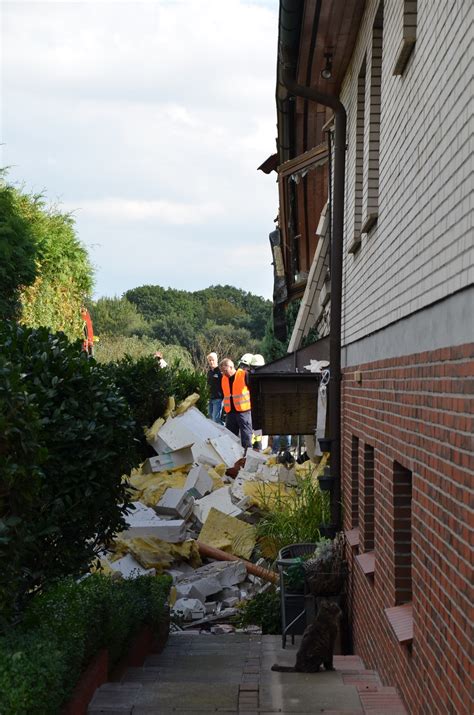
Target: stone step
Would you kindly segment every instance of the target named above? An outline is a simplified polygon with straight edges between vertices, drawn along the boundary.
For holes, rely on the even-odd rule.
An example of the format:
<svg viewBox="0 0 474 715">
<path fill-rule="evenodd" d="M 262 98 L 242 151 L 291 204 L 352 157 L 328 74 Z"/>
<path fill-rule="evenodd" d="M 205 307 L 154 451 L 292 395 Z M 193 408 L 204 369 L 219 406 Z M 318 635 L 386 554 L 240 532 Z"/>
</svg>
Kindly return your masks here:
<svg viewBox="0 0 474 715">
<path fill-rule="evenodd" d="M 107 713 L 107 715 L 125 715 L 131 712 L 143 687 L 142 683 L 106 683 L 97 689 L 88 707 L 88 715 L 99 715 L 102 713 Z"/>
</svg>

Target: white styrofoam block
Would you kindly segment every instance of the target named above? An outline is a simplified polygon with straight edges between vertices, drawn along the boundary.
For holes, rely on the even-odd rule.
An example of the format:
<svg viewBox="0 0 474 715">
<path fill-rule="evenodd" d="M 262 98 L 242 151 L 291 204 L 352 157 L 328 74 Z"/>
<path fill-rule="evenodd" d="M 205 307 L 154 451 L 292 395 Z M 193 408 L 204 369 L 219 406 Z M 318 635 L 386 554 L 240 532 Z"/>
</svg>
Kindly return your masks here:
<svg viewBox="0 0 474 715">
<path fill-rule="evenodd" d="M 205 522 L 211 508 L 215 508 L 224 513 L 233 516 L 238 516 L 242 514 L 242 510 L 236 505 L 233 502 L 230 495 L 230 488 L 226 486 L 216 490 L 210 494 L 196 501 L 193 508 L 193 512 L 198 519 L 203 523 Z"/>
<path fill-rule="evenodd" d="M 154 574 L 156 569 L 146 569 L 141 566 L 131 554 L 127 554 L 116 561 L 109 561 L 107 558 L 107 563 L 113 571 L 121 573 L 123 577 L 127 579 L 149 574 Z"/>
<path fill-rule="evenodd" d="M 214 467 L 222 462 L 222 458 L 216 451 L 209 442 L 203 442 L 199 441 L 194 443 L 191 449 L 192 451 L 194 461 L 197 463 Z"/>
<path fill-rule="evenodd" d="M 194 500 L 184 489 L 172 488 L 168 488 L 161 499 L 156 506 L 155 509 L 158 514 L 163 514 L 176 515 L 185 518 L 190 514 L 193 506 Z"/>
<path fill-rule="evenodd" d="M 244 456 L 244 450 L 240 442 L 235 440 L 235 436 L 227 430 L 225 431 L 229 434 L 222 434 L 215 438 L 209 439 L 210 443 L 221 457 L 221 461 L 225 463 L 227 467 L 233 467 L 237 461 Z"/>
<path fill-rule="evenodd" d="M 209 439 L 220 435 L 221 433 L 216 423 L 204 416 L 197 408 L 193 406 L 177 417 L 170 417 L 161 428 L 158 434 L 160 438 L 167 444 L 170 451 L 188 447 L 199 441 L 204 442 Z"/>
<path fill-rule="evenodd" d="M 220 590 L 227 588 L 231 588 L 245 580 L 247 577 L 247 571 L 245 563 L 239 559 L 235 561 L 228 561 L 220 562 L 216 561 L 205 565 L 195 571 L 201 576 L 210 576 L 217 580 L 220 584 Z"/>
<path fill-rule="evenodd" d="M 200 497 L 202 497 L 211 492 L 213 487 L 213 480 L 209 475 L 206 468 L 202 465 L 196 464 L 190 470 L 185 483 L 184 488 L 185 490 L 194 489 L 199 493 Z"/>
<path fill-rule="evenodd" d="M 252 449 L 248 449 L 246 455 L 244 467 L 245 471 L 252 473 L 252 472 L 256 472 L 259 467 L 267 462 L 268 456 L 269 455 L 265 455 L 258 451 Z"/>
<path fill-rule="evenodd" d="M 202 618 L 206 615 L 206 609 L 203 603 L 201 603 L 198 599 L 180 598 L 175 603 L 172 609 L 173 613 L 181 615 L 186 620 L 194 620 Z"/>
<path fill-rule="evenodd" d="M 222 586 L 220 581 L 213 573 L 201 573 L 198 568 L 194 574 L 177 580 L 175 585 L 179 597 L 183 596 L 197 598 L 204 603 L 207 597 L 216 593 L 222 590 Z"/>
</svg>

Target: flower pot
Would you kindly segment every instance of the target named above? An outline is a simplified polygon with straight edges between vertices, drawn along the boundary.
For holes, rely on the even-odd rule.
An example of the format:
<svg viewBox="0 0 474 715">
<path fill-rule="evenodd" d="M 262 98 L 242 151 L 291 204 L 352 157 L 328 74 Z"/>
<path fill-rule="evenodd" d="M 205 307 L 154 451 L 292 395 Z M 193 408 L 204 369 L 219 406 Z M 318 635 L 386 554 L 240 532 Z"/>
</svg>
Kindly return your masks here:
<svg viewBox="0 0 474 715">
<path fill-rule="evenodd" d="M 323 491 L 328 491 L 332 489 L 334 481 L 334 479 L 330 476 L 320 475 L 322 476 L 318 476 L 318 480 L 320 489 Z"/>
<path fill-rule="evenodd" d="M 332 440 L 328 438 L 318 438 L 319 445 L 322 452 L 331 452 L 331 444 Z"/>
<path fill-rule="evenodd" d="M 321 537 L 323 537 L 333 539 L 336 535 L 337 531 L 336 526 L 327 524 L 323 524 L 319 526 L 319 532 Z"/>
</svg>

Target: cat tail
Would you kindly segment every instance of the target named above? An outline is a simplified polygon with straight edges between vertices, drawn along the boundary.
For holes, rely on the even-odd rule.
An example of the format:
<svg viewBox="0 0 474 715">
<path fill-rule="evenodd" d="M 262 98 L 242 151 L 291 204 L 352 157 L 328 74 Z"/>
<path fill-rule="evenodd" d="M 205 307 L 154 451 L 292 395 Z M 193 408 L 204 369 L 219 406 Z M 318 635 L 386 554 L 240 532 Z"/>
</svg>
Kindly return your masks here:
<svg viewBox="0 0 474 715">
<path fill-rule="evenodd" d="M 294 667 L 280 665 L 275 663 L 271 668 L 272 671 L 285 672 L 296 672 Z"/>
</svg>

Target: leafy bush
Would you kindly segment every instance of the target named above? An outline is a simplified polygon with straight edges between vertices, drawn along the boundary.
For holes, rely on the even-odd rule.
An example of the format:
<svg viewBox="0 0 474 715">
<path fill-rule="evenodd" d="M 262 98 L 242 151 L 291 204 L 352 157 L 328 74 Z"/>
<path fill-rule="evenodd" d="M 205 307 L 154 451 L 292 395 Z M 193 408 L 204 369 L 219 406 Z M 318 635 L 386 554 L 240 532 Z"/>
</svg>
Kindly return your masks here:
<svg viewBox="0 0 474 715">
<path fill-rule="evenodd" d="M 198 392 L 201 396 L 197 405 L 205 414 L 207 409 L 208 391 L 206 376 L 200 373 L 182 368 L 178 365 L 162 368 L 154 357 L 144 357 L 135 361 L 128 356 L 117 362 L 104 366 L 127 401 L 135 420 L 135 436 L 141 447 L 141 457 L 148 456 L 148 449 L 142 427 L 151 426 L 157 418 L 163 416 L 167 406 L 169 397 L 173 395 L 178 403 L 194 392 Z"/>
<path fill-rule="evenodd" d="M 140 336 L 135 335 L 127 337 L 106 335 L 100 335 L 94 350 L 94 356 L 98 363 L 107 363 L 119 361 L 126 357 L 136 360 L 143 357 L 149 357 L 153 355 L 155 351 L 160 350 L 163 354 L 168 365 L 172 366 L 179 362 L 179 367 L 190 369 L 193 367 L 191 356 L 186 349 L 178 345 L 163 345 L 156 340 L 146 336 Z M 97 328 L 94 320 L 94 330 Z"/>
<path fill-rule="evenodd" d="M 71 578 L 61 581 L 34 598 L 26 611 L 24 621 L 18 626 L 9 630 L 0 640 L 0 712 L 4 715 L 27 713 L 50 715 L 57 713 L 70 694 L 84 669 L 98 650 L 103 647 L 108 647 L 111 665 L 115 664 L 125 651 L 130 639 L 143 622 L 156 626 L 165 618 L 171 578 L 167 576 L 146 576 L 131 580 L 118 580 L 99 574 L 94 574 L 77 585 Z"/>
<path fill-rule="evenodd" d="M 0 317 L 4 320 L 16 317 L 20 309 L 20 292 L 22 287 L 32 284 L 35 279 L 37 271 L 35 260 L 37 256 L 37 248 L 32 228 L 28 220 L 22 215 L 17 203 L 17 191 L 6 183 L 4 179 L 5 171 L 0 169 Z"/>
<path fill-rule="evenodd" d="M 239 613 L 236 618 L 236 623 L 238 627 L 244 628 L 249 625 L 254 625 L 259 626 L 262 630 L 262 634 L 277 634 L 281 633 L 281 606 L 279 592 L 274 586 L 259 594 L 250 600 L 243 603 L 239 609 Z"/>
<path fill-rule="evenodd" d="M 267 552 L 271 549 L 275 558 L 280 549 L 289 544 L 318 542 L 320 540 L 319 525 L 324 522 L 324 518 L 329 508 L 329 492 L 321 491 L 317 480 L 312 473 L 312 469 L 308 468 L 307 472 L 301 476 L 296 476 L 297 484 L 294 488 L 290 497 L 283 491 L 267 496 L 262 486 L 263 517 L 257 525 L 257 534 L 260 540 L 264 541 Z"/>
<path fill-rule="evenodd" d="M 63 334 L 50 335 L 45 328 L 34 330 L 3 322 L 0 326 L 0 470 L 2 477 L 0 488 L 0 610 L 3 618 L 12 617 L 28 593 L 57 577 L 79 573 L 86 568 L 102 543 L 107 543 L 123 526 L 128 496 L 120 476 L 133 465 L 133 423 L 127 405 L 103 370 L 81 352 L 80 344 L 72 345 Z"/>
</svg>

